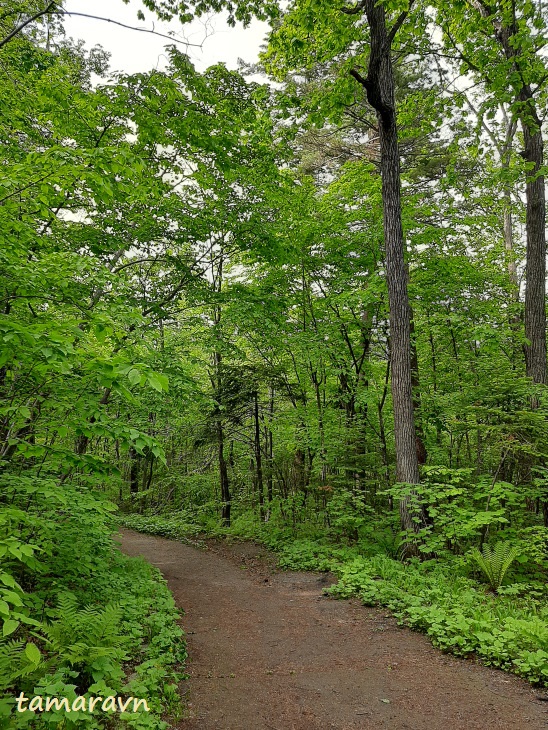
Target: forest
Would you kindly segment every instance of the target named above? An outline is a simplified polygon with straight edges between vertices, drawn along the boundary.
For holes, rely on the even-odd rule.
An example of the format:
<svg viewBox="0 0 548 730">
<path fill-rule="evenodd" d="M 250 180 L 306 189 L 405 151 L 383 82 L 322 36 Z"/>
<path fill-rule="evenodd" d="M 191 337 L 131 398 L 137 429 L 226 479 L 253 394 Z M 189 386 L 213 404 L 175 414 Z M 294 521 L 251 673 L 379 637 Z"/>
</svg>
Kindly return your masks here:
<svg viewBox="0 0 548 730">
<path fill-rule="evenodd" d="M 548 10 L 529 0 L 288 0 L 144 0 L 134 3 L 135 23 L 159 18 L 186 21 L 222 10 L 232 25 L 259 19 L 271 23 L 259 63 L 233 71 L 220 64 L 198 73 L 181 43 L 167 41 L 168 68 L 130 75 L 110 71 L 108 53 L 65 35 L 63 3 L 56 0 L 0 0 L 0 138 L 3 158 L 0 197 L 0 728 L 161 728 L 175 716 L 186 653 L 174 601 L 157 569 L 113 549 L 119 525 L 185 542 L 203 536 L 258 541 L 277 553 L 282 568 L 332 572 L 339 578 L 329 593 L 387 607 L 401 623 L 427 634 L 436 648 L 517 674 L 539 687 L 548 685 L 548 432 L 544 122 L 548 106 Z M 15 697 L 25 695 L 129 695 L 152 699 L 152 712 L 113 719 L 77 712 L 16 712 Z"/>
</svg>

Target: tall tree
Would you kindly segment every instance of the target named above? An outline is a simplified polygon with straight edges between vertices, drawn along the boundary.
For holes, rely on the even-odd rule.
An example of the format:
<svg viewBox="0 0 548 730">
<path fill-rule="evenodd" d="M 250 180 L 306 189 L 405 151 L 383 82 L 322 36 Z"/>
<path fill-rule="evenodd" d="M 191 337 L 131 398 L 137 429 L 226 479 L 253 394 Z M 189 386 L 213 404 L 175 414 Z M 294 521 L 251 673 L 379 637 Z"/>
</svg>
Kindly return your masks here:
<svg viewBox="0 0 548 730">
<path fill-rule="evenodd" d="M 542 50 L 546 42 L 546 20 L 541 9 L 535 10 L 529 2 L 496 2 L 490 3 L 480 0 L 470 0 L 456 6 L 439 3 L 439 17 L 449 46 L 465 67 L 482 80 L 495 103 L 508 102 L 513 117 L 520 122 L 523 134 L 526 183 L 526 234 L 527 240 L 525 302 L 525 347 L 526 373 L 536 384 L 547 384 L 546 331 L 546 214 L 544 173 L 544 143 L 538 97 L 542 94 L 548 77 L 546 65 Z"/>
<path fill-rule="evenodd" d="M 394 74 L 392 64 L 392 43 L 399 28 L 407 16 L 407 12 L 402 12 L 391 28 L 387 27 L 385 7 L 371 0 L 366 0 L 351 10 L 345 9 L 348 14 L 365 12 L 371 33 L 367 76 L 363 77 L 357 69 L 352 69 L 351 73 L 366 90 L 368 101 L 376 111 L 379 127 L 386 272 L 390 318 L 391 364 L 391 382 L 394 413 L 397 475 L 398 481 L 414 484 L 419 483 L 419 475 L 413 406 L 411 366 L 411 337 L 410 310 L 407 286 L 408 275 L 404 252 L 405 248 L 401 212 L 401 190 Z M 407 500 L 401 500 L 402 527 L 413 530 L 416 526 Z"/>
<path fill-rule="evenodd" d="M 351 80 L 356 80 L 365 90 L 368 102 L 375 111 L 380 142 L 380 165 L 382 184 L 383 226 L 387 285 L 390 317 L 391 377 L 396 455 L 396 479 L 411 485 L 419 483 L 419 466 L 412 391 L 410 307 L 407 288 L 408 274 L 405 258 L 405 244 L 402 224 L 400 167 L 394 70 L 392 65 L 393 43 L 409 12 L 409 5 L 391 20 L 384 4 L 368 0 L 362 0 L 353 7 L 319 7 L 303 0 L 292 4 L 282 17 L 281 25 L 273 31 L 267 56 L 267 68 L 305 68 L 315 61 L 339 58 L 339 97 L 336 102 L 349 104 L 353 95 Z M 412 491 L 400 502 L 402 528 L 411 532 L 419 530 L 420 512 Z M 329 34 L 325 40 L 319 38 L 322 31 Z M 336 24 L 336 30 L 329 29 L 329 22 Z M 360 70 L 365 66 L 367 70 L 365 74 Z M 334 37 L 340 33 L 341 40 Z"/>
</svg>

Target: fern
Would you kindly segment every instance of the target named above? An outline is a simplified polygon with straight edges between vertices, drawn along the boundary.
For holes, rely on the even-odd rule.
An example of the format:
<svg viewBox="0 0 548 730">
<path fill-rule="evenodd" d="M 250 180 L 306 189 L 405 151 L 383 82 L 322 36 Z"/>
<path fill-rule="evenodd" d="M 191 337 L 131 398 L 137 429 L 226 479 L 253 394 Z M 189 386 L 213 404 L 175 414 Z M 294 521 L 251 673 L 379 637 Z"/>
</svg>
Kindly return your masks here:
<svg viewBox="0 0 548 730">
<path fill-rule="evenodd" d="M 471 557 L 483 572 L 492 590 L 496 592 L 500 587 L 509 568 L 514 560 L 521 554 L 521 548 L 508 541 L 498 542 L 495 546 L 484 545 L 481 552 L 476 548 L 472 549 Z"/>
<path fill-rule="evenodd" d="M 14 690 L 17 686 L 20 679 L 32 675 L 39 676 L 44 667 L 39 651 L 36 660 L 29 650 L 29 646 L 33 646 L 22 640 L 14 640 L 4 641 L 0 640 L 0 693 L 4 692 L 9 689 Z"/>
<path fill-rule="evenodd" d="M 23 656 L 25 641 L 20 641 L 11 640 L 4 643 L 0 643 L 0 692 L 12 687 L 15 681 L 20 675 L 21 668 L 24 665 Z"/>
<path fill-rule="evenodd" d="M 84 685 L 92 678 L 95 682 L 102 678 L 115 683 L 123 674 L 120 665 L 127 658 L 123 646 L 129 642 L 129 637 L 123 635 L 120 625 L 122 618 L 121 608 L 114 604 L 109 604 L 104 607 L 90 606 L 80 609 L 76 596 L 67 592 L 58 598 L 58 619 L 43 626 L 43 638 L 46 643 L 48 652 L 55 660 L 56 664 L 68 666 L 79 672 Z"/>
</svg>

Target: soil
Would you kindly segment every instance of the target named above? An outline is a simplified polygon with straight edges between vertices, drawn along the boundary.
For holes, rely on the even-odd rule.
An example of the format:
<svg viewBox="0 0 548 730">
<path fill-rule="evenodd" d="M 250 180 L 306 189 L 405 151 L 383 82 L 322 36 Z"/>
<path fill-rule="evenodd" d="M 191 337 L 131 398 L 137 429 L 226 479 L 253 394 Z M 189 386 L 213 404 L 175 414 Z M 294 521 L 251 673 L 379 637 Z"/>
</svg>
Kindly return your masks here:
<svg viewBox="0 0 548 730">
<path fill-rule="evenodd" d="M 123 529 L 121 536 L 122 550 L 130 555 L 141 555 L 161 570 L 179 606 L 184 609 L 183 627 L 187 633 L 190 680 L 184 685 L 188 717 L 176 724 L 180 730 L 490 730 L 539 730 L 548 728 L 548 702 L 540 700 L 545 694 L 514 676 L 444 654 L 433 648 L 426 637 L 399 626 L 386 611 L 364 607 L 356 601 L 333 600 L 321 594 L 330 577 L 319 574 L 276 571 L 274 558 L 261 546 L 251 543 L 202 542 L 200 548 Z"/>
</svg>

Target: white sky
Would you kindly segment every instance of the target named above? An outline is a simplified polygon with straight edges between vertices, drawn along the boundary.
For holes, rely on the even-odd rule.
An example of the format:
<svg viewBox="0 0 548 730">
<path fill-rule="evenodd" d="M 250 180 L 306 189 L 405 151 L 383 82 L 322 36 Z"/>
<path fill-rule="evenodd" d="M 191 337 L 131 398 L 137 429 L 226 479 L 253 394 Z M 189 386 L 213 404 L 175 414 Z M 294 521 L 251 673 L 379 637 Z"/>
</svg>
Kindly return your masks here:
<svg viewBox="0 0 548 730">
<path fill-rule="evenodd" d="M 176 37 L 202 47 L 187 47 L 177 43 L 178 48 L 187 53 L 199 71 L 220 62 L 225 62 L 228 68 L 237 69 L 238 57 L 249 63 L 257 61 L 259 50 L 268 29 L 267 24 L 254 21 L 247 30 L 240 25 L 230 29 L 221 15 L 200 19 L 184 27 L 177 21 L 162 23 L 137 0 L 132 0 L 128 6 L 120 0 L 66 0 L 65 10 L 111 19 L 128 25 L 156 30 L 167 35 L 170 31 L 176 33 Z M 151 34 L 123 28 L 113 23 L 77 16 L 66 16 L 64 22 L 67 35 L 85 40 L 87 48 L 100 44 L 111 54 L 111 69 L 131 73 L 148 71 L 154 68 L 164 69 L 166 60 L 164 49 L 172 41 Z M 143 10 L 147 21 L 139 21 L 136 14 L 139 9 Z"/>
</svg>

